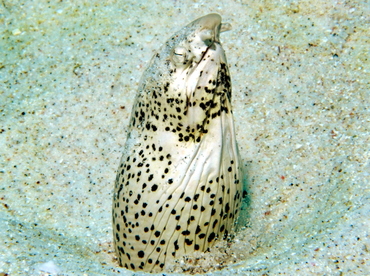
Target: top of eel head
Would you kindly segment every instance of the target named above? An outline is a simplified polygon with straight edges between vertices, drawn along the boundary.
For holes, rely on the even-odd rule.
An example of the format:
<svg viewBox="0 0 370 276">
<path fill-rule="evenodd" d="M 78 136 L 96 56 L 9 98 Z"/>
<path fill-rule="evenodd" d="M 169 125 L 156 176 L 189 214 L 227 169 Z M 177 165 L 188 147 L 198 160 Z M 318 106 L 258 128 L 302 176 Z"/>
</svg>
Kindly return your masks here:
<svg viewBox="0 0 370 276">
<path fill-rule="evenodd" d="M 220 32 L 231 30 L 230 24 L 222 24 L 220 15 L 212 13 L 200 18 L 192 22 L 171 37 L 153 57 L 142 78 L 136 105 L 150 102 L 149 106 L 154 106 L 149 117 L 140 117 L 130 124 L 141 129 L 146 128 L 151 131 L 155 119 L 155 128 L 159 131 L 168 131 L 168 128 L 174 126 L 173 132 L 178 128 L 192 130 L 192 140 L 199 142 L 201 133 L 205 130 L 208 118 L 212 115 L 210 109 L 215 109 L 215 97 L 222 95 L 227 97 L 227 102 L 231 101 L 231 83 L 225 54 L 219 39 Z M 163 113 L 168 114 L 176 114 L 176 116 L 165 116 L 161 118 Z M 159 125 L 158 120 L 163 122 Z"/>
</svg>

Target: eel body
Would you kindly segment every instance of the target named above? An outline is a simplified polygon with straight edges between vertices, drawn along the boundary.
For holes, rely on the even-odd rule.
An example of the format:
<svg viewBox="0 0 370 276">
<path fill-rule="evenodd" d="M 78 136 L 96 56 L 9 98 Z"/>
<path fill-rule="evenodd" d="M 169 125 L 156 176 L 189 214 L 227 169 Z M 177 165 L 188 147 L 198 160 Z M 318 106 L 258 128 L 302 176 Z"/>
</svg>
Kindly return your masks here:
<svg viewBox="0 0 370 276">
<path fill-rule="evenodd" d="M 235 135 L 231 103 L 231 82 L 226 57 L 219 39 L 219 33 L 227 29 L 229 25 L 223 25 L 219 14 L 209 14 L 194 21 L 172 36 L 153 57 L 141 80 L 131 117 L 128 136 L 116 177 L 113 202 L 113 229 L 115 249 L 120 265 L 130 270 L 152 272 L 160 272 L 168 262 L 195 251 L 207 251 L 216 241 L 227 237 L 233 229 L 240 208 L 242 197 L 242 182 L 241 167 Z"/>
</svg>

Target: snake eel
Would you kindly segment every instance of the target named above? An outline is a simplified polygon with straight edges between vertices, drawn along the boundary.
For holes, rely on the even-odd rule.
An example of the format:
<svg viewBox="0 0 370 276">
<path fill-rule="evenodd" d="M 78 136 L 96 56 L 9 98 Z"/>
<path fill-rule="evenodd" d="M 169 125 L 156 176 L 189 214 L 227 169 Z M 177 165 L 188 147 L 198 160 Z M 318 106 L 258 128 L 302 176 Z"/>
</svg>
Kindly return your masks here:
<svg viewBox="0 0 370 276">
<path fill-rule="evenodd" d="M 153 57 L 140 82 L 130 121 L 128 135 L 116 177 L 113 198 L 113 232 L 115 249 L 120 265 L 133 271 L 156 272 L 162 271 L 169 262 L 195 251 L 205 252 L 219 240 L 226 238 L 234 228 L 242 200 L 242 177 L 241 166 L 235 134 L 231 103 L 231 82 L 226 57 L 219 39 L 220 33 L 229 29 L 230 25 L 221 23 L 221 16 L 217 14 L 209 14 L 194 21 L 172 36 Z"/>
</svg>

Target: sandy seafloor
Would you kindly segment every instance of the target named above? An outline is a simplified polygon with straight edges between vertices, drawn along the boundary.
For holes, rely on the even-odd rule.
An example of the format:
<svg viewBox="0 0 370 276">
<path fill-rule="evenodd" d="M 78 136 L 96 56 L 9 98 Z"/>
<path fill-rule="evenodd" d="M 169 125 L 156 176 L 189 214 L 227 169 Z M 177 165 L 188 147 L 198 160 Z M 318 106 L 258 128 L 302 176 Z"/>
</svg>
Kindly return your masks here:
<svg viewBox="0 0 370 276">
<path fill-rule="evenodd" d="M 218 275 L 370 275 L 370 166 L 369 162 L 370 106 L 370 4 L 366 1 L 201 1 L 100 1 L 28 1 L 4 0 L 0 3 L 0 163 L 0 275 L 132 275 L 130 271 L 117 267 L 113 259 L 111 227 L 111 199 L 115 173 L 125 140 L 130 112 L 140 77 L 154 52 L 175 32 L 196 18 L 211 12 L 221 13 L 224 21 L 232 24 L 233 29 L 220 36 L 228 58 L 233 84 L 233 106 L 240 153 L 247 172 L 249 202 L 240 221 L 242 227 L 228 251 L 224 269 L 208 273 Z M 217 252 L 208 254 L 195 265 L 197 272 L 218 260 Z M 187 268 L 186 264 L 173 270 L 179 272 Z"/>
</svg>

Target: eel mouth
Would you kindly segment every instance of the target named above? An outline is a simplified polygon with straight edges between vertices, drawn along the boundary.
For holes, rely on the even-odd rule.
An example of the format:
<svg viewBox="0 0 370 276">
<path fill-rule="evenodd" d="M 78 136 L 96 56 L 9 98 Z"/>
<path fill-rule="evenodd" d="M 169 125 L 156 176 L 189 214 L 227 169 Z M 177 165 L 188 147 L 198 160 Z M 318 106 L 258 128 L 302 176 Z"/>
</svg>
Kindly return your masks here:
<svg viewBox="0 0 370 276">
<path fill-rule="evenodd" d="M 227 31 L 231 29 L 231 25 L 228 23 L 221 23 L 221 15 L 214 13 L 212 13 L 198 19 L 198 25 L 200 26 L 199 31 L 199 37 L 202 42 L 207 46 L 206 50 L 202 53 L 196 63 L 198 65 L 204 58 L 210 49 L 217 50 L 217 47 L 221 47 L 220 38 L 220 33 Z M 215 44 L 219 45 L 215 47 Z"/>
<path fill-rule="evenodd" d="M 202 61 L 207 53 L 208 53 L 209 49 L 215 49 L 214 45 L 216 44 L 214 43 L 220 43 L 219 34 L 220 36 L 221 24 L 221 16 L 217 14 L 209 14 L 199 19 L 198 18 L 200 27 L 199 36 L 200 39 L 207 47 L 205 51 L 203 51 L 197 63 L 198 64 Z"/>
<path fill-rule="evenodd" d="M 213 41 L 211 45 L 207 47 L 205 51 L 204 50 L 203 54 L 197 63 L 198 66 L 202 61 L 211 47 L 213 47 L 215 43 L 215 41 Z"/>
</svg>

